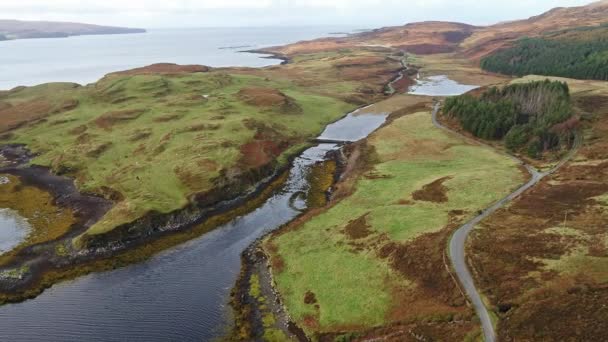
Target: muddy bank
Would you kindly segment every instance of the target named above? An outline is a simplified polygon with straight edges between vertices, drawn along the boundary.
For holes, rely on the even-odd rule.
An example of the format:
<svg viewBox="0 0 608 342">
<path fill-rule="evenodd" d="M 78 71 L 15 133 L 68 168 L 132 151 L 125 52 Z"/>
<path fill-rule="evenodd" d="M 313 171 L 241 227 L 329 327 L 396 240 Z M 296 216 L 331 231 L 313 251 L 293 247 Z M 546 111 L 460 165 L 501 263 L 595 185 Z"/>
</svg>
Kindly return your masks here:
<svg viewBox="0 0 608 342">
<path fill-rule="evenodd" d="M 279 295 L 275 289 L 268 257 L 260 247 L 256 244 L 248 248 L 242 255 L 242 269 L 237 282 L 231 293 L 231 304 L 235 311 L 235 325 L 233 330 L 226 340 L 235 341 L 266 341 L 272 338 L 283 340 L 306 342 L 310 341 L 302 329 L 292 322 L 282 303 Z"/>
</svg>

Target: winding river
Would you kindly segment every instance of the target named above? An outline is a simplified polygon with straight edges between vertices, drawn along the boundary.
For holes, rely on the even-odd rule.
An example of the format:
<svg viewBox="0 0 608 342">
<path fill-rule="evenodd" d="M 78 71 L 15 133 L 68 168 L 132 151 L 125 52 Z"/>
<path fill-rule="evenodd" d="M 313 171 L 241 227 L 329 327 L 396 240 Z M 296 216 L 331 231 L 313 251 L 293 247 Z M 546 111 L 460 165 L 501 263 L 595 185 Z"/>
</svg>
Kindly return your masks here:
<svg viewBox="0 0 608 342">
<path fill-rule="evenodd" d="M 294 161 L 287 181 L 283 188 L 256 210 L 196 239 L 162 253 L 145 262 L 109 272 L 94 274 L 54 286 L 35 299 L 18 304 L 0 306 L 0 322 L 1 340 L 8 341 L 206 341 L 223 335 L 230 321 L 229 295 L 241 268 L 240 254 L 256 239 L 290 221 L 306 209 L 305 195 L 309 189 L 307 174 L 313 165 L 325 159 L 328 152 L 341 148 L 340 142 L 356 141 L 364 138 L 384 123 L 387 115 L 373 113 L 361 108 L 328 127 L 318 140 L 333 143 L 321 143 L 305 151 Z"/>
<path fill-rule="evenodd" d="M 313 165 L 325 159 L 328 152 L 342 148 L 341 142 L 357 141 L 364 138 L 385 122 L 387 115 L 375 113 L 369 108 L 363 108 L 328 126 L 318 139 L 319 144 L 305 151 L 294 161 L 286 184 L 258 209 L 198 238 L 166 251 L 142 263 L 113 271 L 93 274 L 53 286 L 35 299 L 21 303 L 0 306 L 0 328 L 2 341 L 30 341 L 207 341 L 223 335 L 231 322 L 229 296 L 241 268 L 241 253 L 258 238 L 290 221 L 306 209 L 306 195 L 309 188 L 307 174 Z M 465 92 L 474 86 L 461 86 L 446 78 L 428 81 L 420 80 L 410 93 L 439 96 Z"/>
</svg>

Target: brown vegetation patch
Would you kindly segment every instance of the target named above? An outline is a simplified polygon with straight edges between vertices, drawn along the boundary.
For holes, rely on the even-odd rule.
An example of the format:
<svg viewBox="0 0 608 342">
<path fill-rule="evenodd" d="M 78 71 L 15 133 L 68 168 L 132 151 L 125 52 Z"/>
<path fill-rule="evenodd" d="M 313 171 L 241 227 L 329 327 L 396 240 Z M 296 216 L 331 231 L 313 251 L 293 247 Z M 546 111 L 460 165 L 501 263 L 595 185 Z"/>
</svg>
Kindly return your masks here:
<svg viewBox="0 0 608 342">
<path fill-rule="evenodd" d="M 262 122 L 254 120 L 244 120 L 243 123 L 245 127 L 256 132 L 254 138 L 255 140 L 241 146 L 240 150 L 242 155 L 240 163 L 246 167 L 252 167 L 256 168 L 267 164 L 271 162 L 290 146 L 291 144 L 280 131 L 284 128 L 280 125 L 268 125 Z"/>
<path fill-rule="evenodd" d="M 108 130 L 113 126 L 120 123 L 134 120 L 140 117 L 147 110 L 143 109 L 134 109 L 130 110 L 114 111 L 103 114 L 94 120 L 98 127 Z"/>
<path fill-rule="evenodd" d="M 80 135 L 86 132 L 88 128 L 86 125 L 80 125 L 68 131 L 69 134 L 76 135 Z"/>
<path fill-rule="evenodd" d="M 424 201 L 438 203 L 444 203 L 448 201 L 447 192 L 449 189 L 442 184 L 453 177 L 444 177 L 424 186 L 421 190 L 418 190 L 411 194 L 414 200 L 420 201 Z"/>
<path fill-rule="evenodd" d="M 54 114 L 64 112 L 70 111 L 78 107 L 79 103 L 80 102 L 76 99 L 67 99 L 69 100 L 64 100 L 61 104 L 54 109 L 52 113 Z"/>
<path fill-rule="evenodd" d="M 257 168 L 268 164 L 278 157 L 283 150 L 276 142 L 267 140 L 256 140 L 249 143 L 242 145 L 240 149 L 242 155 L 241 162 L 251 168 Z"/>
<path fill-rule="evenodd" d="M 189 189 L 193 190 L 197 190 L 203 187 L 208 184 L 207 178 L 205 174 L 206 170 L 194 169 L 194 170 L 182 165 L 179 165 L 174 168 L 174 172 L 182 184 Z"/>
<path fill-rule="evenodd" d="M 189 74 L 196 73 L 207 72 L 211 69 L 209 67 L 201 65 L 181 65 L 169 63 L 160 63 L 156 64 L 153 64 L 145 67 L 137 68 L 129 70 L 117 72 L 110 74 L 111 75 L 131 76 L 138 75 L 160 74 L 171 75 Z"/>
<path fill-rule="evenodd" d="M 576 105 L 580 108 L 586 112 L 593 112 L 599 109 L 608 107 L 608 96 L 600 95 L 592 95 L 586 96 L 577 97 L 575 101 Z"/>
<path fill-rule="evenodd" d="M 367 223 L 367 219 L 368 213 L 356 219 L 351 221 L 346 225 L 344 229 L 344 233 L 351 239 L 362 239 L 372 234 L 369 224 Z"/>
<path fill-rule="evenodd" d="M 600 341 L 605 340 L 608 317 L 606 306 L 608 302 L 608 286 L 587 286 L 583 285 L 560 290 L 554 289 L 538 292 L 519 306 L 517 310 L 507 313 L 499 325 L 498 334 L 505 341 Z"/>
<path fill-rule="evenodd" d="M 46 100 L 38 99 L 9 106 L 4 109 L 0 110 L 0 132 L 8 131 L 25 123 L 43 118 L 50 114 L 53 109 L 52 104 Z"/>
<path fill-rule="evenodd" d="M 428 311 L 428 313 L 461 311 L 461 313 L 469 311 L 465 305 L 465 298 L 456 282 L 446 268 L 446 260 L 444 254 L 450 231 L 457 226 L 453 224 L 449 228 L 437 233 L 425 234 L 406 244 L 392 243 L 386 244 L 379 249 L 378 256 L 389 260 L 391 267 L 408 279 L 414 280 L 418 286 L 416 289 L 417 295 L 410 293 L 395 294 L 399 299 L 411 304 L 424 302 L 423 308 L 416 309 L 407 305 L 395 305 L 392 316 L 396 319 L 402 319 L 410 316 L 418 310 Z"/>
<path fill-rule="evenodd" d="M 274 274 L 278 274 L 282 272 L 285 267 L 285 263 L 283 258 L 278 254 L 278 248 L 273 242 L 271 238 L 270 240 L 266 241 L 264 245 L 264 249 L 266 249 L 268 256 L 269 254 L 270 265 Z"/>
<path fill-rule="evenodd" d="M 478 327 L 469 320 L 465 321 L 460 318 L 450 320 L 446 318 L 441 322 L 439 316 L 436 321 L 422 322 L 399 322 L 385 327 L 377 328 L 361 334 L 358 338 L 352 341 L 372 341 L 395 342 L 410 342 L 433 341 L 467 341 L 468 335 Z M 337 339 L 327 339 L 332 342 L 337 341 Z"/>
<path fill-rule="evenodd" d="M 161 123 L 173 121 L 181 119 L 184 116 L 180 114 L 167 114 L 159 117 L 154 118 L 153 122 Z"/>
<path fill-rule="evenodd" d="M 129 141 L 131 142 L 134 142 L 146 139 L 152 135 L 152 133 L 150 129 L 140 129 L 136 131 L 129 137 Z"/>
<path fill-rule="evenodd" d="M 307 304 L 316 304 L 317 302 L 316 297 L 314 293 L 310 291 L 307 291 L 305 294 L 304 299 L 304 303 Z"/>
<path fill-rule="evenodd" d="M 408 91 L 411 86 L 415 83 L 412 79 L 406 76 L 403 77 L 397 81 L 392 83 L 393 87 L 397 93 L 403 93 Z"/>
<path fill-rule="evenodd" d="M 193 124 L 179 130 L 179 133 L 188 133 L 204 131 L 211 131 L 218 130 L 222 126 L 219 124 L 197 123 L 198 124 Z"/>
<path fill-rule="evenodd" d="M 415 44 L 411 45 L 404 45 L 397 47 L 400 49 L 414 54 L 423 55 L 446 53 L 454 52 L 457 48 L 457 46 L 453 45 L 424 44 Z"/>
<path fill-rule="evenodd" d="M 387 60 L 384 57 L 369 56 L 365 57 L 348 57 L 339 59 L 337 62 L 333 63 L 333 66 L 337 68 L 356 67 L 372 66 L 382 64 Z"/>
<path fill-rule="evenodd" d="M 301 109 L 295 100 L 277 89 L 268 88 L 250 87 L 252 88 L 243 88 L 238 93 L 238 97 L 247 104 L 258 107 L 264 107 L 269 108 L 274 107 L 285 113 L 300 113 Z"/>
<path fill-rule="evenodd" d="M 101 156 L 104 153 L 111 148 L 113 144 L 111 142 L 107 142 L 98 145 L 93 148 L 86 153 L 87 157 L 93 158 L 97 158 Z"/>
</svg>

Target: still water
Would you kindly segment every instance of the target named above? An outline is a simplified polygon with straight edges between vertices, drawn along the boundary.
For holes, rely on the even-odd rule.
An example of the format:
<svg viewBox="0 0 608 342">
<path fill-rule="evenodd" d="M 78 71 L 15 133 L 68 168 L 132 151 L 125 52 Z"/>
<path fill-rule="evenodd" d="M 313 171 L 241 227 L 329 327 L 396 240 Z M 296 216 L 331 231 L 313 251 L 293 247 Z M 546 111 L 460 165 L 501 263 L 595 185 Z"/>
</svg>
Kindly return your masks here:
<svg viewBox="0 0 608 342">
<path fill-rule="evenodd" d="M 416 85 L 411 87 L 408 93 L 415 95 L 438 96 L 453 96 L 460 95 L 474 89 L 478 88 L 480 86 L 472 85 L 464 85 L 450 79 L 444 75 L 438 75 L 420 79 L 418 79 Z"/>
<path fill-rule="evenodd" d="M 67 38 L 0 41 L 0 91 L 22 85 L 34 85 L 42 83 L 63 81 L 85 84 L 94 82 L 108 73 L 163 62 L 182 64 L 201 64 L 215 67 L 238 66 L 259 67 L 277 64 L 282 61 L 275 59 L 265 59 L 263 55 L 244 53 L 240 51 L 284 44 L 326 36 L 333 32 L 350 32 L 354 28 L 342 27 L 283 27 L 279 28 L 215 28 L 150 30 L 146 33 L 136 34 L 88 36 L 80 36 Z"/>
</svg>

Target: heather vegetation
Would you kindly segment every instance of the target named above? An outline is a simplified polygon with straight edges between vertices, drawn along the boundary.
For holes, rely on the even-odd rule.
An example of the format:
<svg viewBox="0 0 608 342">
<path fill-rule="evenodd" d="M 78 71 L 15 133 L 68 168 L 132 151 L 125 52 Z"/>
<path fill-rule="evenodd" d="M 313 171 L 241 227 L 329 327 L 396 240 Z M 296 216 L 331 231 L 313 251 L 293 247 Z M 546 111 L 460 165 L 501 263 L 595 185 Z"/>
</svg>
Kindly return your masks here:
<svg viewBox="0 0 608 342">
<path fill-rule="evenodd" d="M 291 316 L 309 335 L 331 335 L 342 330 L 363 332 L 375 326 L 408 322 L 421 326 L 431 320 L 435 325 L 424 332 L 440 340 L 460 340 L 473 328 L 461 295 L 453 283 L 442 262 L 446 240 L 453 228 L 485 206 L 504 196 L 522 181 L 514 161 L 489 149 L 470 144 L 433 126 L 430 113 L 424 111 L 405 115 L 368 137 L 368 147 L 360 153 L 372 165 L 358 166 L 360 174 L 338 186 L 354 182 L 353 193 L 321 212 L 267 239 L 263 244 L 271 259 L 275 281 Z M 315 303 L 306 300 L 307 293 L 314 293 Z M 454 317 L 468 317 L 457 323 Z"/>
<path fill-rule="evenodd" d="M 570 145 L 573 141 L 574 132 L 578 125 L 578 120 L 574 117 L 567 84 L 562 82 L 545 80 L 535 82 L 509 85 L 501 89 L 494 87 L 488 89 L 479 97 L 468 95 L 453 97 L 446 100 L 445 111 L 447 115 L 460 121 L 464 129 L 483 139 L 494 140 L 505 139 L 506 146 L 513 151 L 525 150 L 530 157 L 538 158 L 546 151 Z"/>
<path fill-rule="evenodd" d="M 514 46 L 487 57 L 481 61 L 482 68 L 486 70 L 505 74 L 521 76 L 534 74 L 567 77 L 581 79 L 608 80 L 608 25 L 599 27 L 586 27 L 556 32 L 537 38 L 524 38 L 518 41 Z"/>
</svg>

